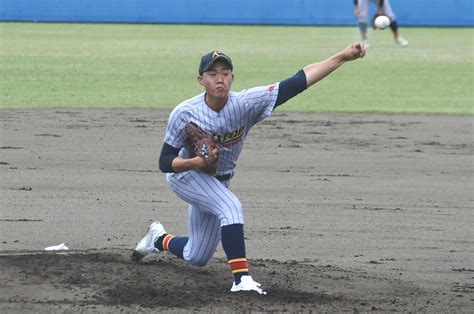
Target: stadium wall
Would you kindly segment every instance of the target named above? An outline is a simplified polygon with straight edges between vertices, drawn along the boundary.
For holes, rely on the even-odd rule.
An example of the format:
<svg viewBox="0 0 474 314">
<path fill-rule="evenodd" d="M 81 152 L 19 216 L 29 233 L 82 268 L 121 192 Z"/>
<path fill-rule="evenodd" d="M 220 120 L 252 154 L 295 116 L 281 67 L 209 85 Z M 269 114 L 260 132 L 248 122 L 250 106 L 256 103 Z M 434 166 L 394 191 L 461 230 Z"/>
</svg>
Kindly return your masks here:
<svg viewBox="0 0 474 314">
<path fill-rule="evenodd" d="M 237 1 L 197 0 L 0 0 L 0 21 L 51 22 L 85 22 L 150 23 L 203 24 L 257 24 L 280 25 L 355 25 L 356 21 L 353 15 L 353 0 L 241 0 Z M 400 25 L 409 26 L 474 26 L 474 0 L 392 0 L 391 3 Z"/>
</svg>

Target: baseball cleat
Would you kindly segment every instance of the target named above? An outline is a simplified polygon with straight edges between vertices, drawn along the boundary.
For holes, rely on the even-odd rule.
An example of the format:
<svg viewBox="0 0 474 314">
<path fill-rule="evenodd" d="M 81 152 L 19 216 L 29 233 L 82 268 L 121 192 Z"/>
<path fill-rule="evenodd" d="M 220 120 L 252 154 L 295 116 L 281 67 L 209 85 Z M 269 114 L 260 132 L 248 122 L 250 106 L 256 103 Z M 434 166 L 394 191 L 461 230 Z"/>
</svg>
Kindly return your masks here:
<svg viewBox="0 0 474 314">
<path fill-rule="evenodd" d="M 147 229 L 147 233 L 138 243 L 134 249 L 131 257 L 133 261 L 137 262 L 141 261 L 144 257 L 155 254 L 160 252 L 154 245 L 157 239 L 166 233 L 166 232 L 163 226 L 160 222 L 153 222 Z"/>
<path fill-rule="evenodd" d="M 246 275 L 241 277 L 241 281 L 237 286 L 234 282 L 232 287 L 230 291 L 232 292 L 247 291 L 255 291 L 259 293 L 260 294 L 266 295 L 268 293 L 261 288 L 261 284 L 253 280 L 253 279 L 250 275 Z"/>
<path fill-rule="evenodd" d="M 362 44 L 365 49 L 368 49 L 370 46 L 369 41 L 366 39 L 362 41 Z"/>
<path fill-rule="evenodd" d="M 399 46 L 404 47 L 408 45 L 408 41 L 407 40 L 400 36 L 399 36 L 395 38 L 395 41 Z"/>
</svg>

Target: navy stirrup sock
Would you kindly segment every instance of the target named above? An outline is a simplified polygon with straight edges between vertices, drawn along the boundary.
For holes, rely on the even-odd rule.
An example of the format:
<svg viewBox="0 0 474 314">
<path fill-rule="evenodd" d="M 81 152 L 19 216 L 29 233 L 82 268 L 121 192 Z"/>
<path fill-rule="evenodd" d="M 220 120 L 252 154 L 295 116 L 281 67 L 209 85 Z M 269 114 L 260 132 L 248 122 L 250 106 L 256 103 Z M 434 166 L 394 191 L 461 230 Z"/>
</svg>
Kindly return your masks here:
<svg viewBox="0 0 474 314">
<path fill-rule="evenodd" d="M 246 257 L 243 227 L 243 224 L 234 224 L 221 227 L 221 237 L 223 248 L 225 252 L 228 259 L 229 264 L 233 273 L 234 277 L 235 284 L 239 284 L 242 276 L 249 274 L 248 269 L 248 265 Z"/>
<path fill-rule="evenodd" d="M 157 239 L 156 243 L 155 241 L 155 246 L 158 250 L 163 251 L 168 251 L 180 258 L 183 259 L 183 252 L 184 248 L 187 243 L 189 238 L 187 237 L 176 237 L 170 234 L 166 234 Z"/>
</svg>

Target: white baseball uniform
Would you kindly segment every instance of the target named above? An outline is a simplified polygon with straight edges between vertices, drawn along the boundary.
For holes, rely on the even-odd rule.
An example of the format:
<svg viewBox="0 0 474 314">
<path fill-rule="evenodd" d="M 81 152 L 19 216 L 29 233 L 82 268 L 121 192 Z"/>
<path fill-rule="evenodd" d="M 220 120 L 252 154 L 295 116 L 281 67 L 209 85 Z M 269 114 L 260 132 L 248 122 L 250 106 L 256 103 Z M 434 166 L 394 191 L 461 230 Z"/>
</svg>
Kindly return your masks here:
<svg viewBox="0 0 474 314">
<path fill-rule="evenodd" d="M 377 0 L 358 0 L 357 4 L 359 13 L 358 17 L 358 21 L 361 23 L 366 23 L 367 21 L 369 9 L 370 2 L 377 4 Z M 384 0 L 383 8 L 385 13 L 385 15 L 389 17 L 391 21 L 395 21 L 396 17 L 391 7 L 390 2 L 389 0 Z"/>
<path fill-rule="evenodd" d="M 169 118 L 164 142 L 173 147 L 181 149 L 179 155 L 184 158 L 190 157 L 189 153 L 185 147 L 185 127 L 190 122 L 194 122 L 202 129 L 213 135 L 223 147 L 219 154 L 217 173 L 215 177 L 198 170 L 167 174 L 167 181 L 171 188 L 178 196 L 189 204 L 188 225 L 188 232 L 189 240 L 184 249 L 183 258 L 194 265 L 205 265 L 211 258 L 215 251 L 220 239 L 221 227 L 234 224 L 244 224 L 242 205 L 238 199 L 229 189 L 230 179 L 234 173 L 237 161 L 242 150 L 244 141 L 252 126 L 266 118 L 272 114 L 278 94 L 279 83 L 267 86 L 257 87 L 239 92 L 230 92 L 227 103 L 220 112 L 213 111 L 205 102 L 205 93 L 184 101 L 173 110 Z"/>
</svg>

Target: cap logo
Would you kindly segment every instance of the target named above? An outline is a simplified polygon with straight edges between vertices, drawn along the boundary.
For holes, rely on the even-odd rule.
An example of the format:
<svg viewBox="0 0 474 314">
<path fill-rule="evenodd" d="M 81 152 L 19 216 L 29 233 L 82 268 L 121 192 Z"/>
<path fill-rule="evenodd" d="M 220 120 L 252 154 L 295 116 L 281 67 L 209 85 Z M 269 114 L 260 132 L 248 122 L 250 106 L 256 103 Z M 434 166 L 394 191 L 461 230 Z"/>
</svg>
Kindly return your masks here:
<svg viewBox="0 0 474 314">
<path fill-rule="evenodd" d="M 201 57 L 201 63 L 200 63 L 198 72 L 200 76 L 204 72 L 208 71 L 217 60 L 222 58 L 222 61 L 227 64 L 231 71 L 233 70 L 233 67 L 231 59 L 226 55 L 218 50 L 215 50 L 208 53 Z"/>
</svg>

